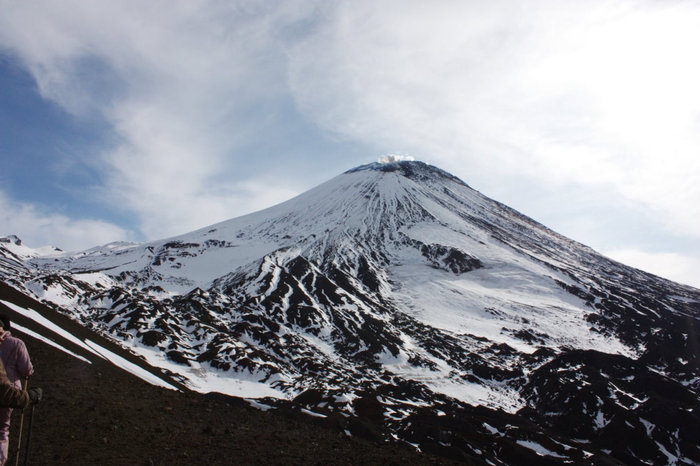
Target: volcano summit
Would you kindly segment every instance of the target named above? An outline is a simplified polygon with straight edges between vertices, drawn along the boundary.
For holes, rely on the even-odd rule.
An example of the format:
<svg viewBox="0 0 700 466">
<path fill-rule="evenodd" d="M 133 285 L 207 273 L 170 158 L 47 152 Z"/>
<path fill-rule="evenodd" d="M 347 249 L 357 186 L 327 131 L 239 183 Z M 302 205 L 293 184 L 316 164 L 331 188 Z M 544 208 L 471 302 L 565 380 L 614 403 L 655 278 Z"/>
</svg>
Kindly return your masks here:
<svg viewBox="0 0 700 466">
<path fill-rule="evenodd" d="M 15 237 L 0 242 L 0 278 L 88 327 L 110 337 L 156 366 L 174 372 L 184 385 L 201 392 L 215 391 L 250 399 L 260 407 L 292 406 L 359 436 L 406 442 L 426 451 L 458 459 L 499 463 L 565 462 L 598 463 L 700 463 L 700 291 L 619 264 L 482 195 L 451 174 L 421 162 L 399 161 L 360 166 L 277 206 L 172 238 L 141 244 L 111 244 L 75 254 L 40 255 L 24 248 Z"/>
</svg>

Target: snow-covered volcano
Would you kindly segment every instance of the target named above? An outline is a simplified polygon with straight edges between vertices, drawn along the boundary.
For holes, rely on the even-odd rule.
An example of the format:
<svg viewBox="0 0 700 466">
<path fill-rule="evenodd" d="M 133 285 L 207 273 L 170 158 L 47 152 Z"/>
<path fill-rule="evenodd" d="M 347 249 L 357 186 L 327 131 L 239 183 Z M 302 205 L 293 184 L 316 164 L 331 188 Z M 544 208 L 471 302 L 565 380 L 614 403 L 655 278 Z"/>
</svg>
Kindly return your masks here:
<svg viewBox="0 0 700 466">
<path fill-rule="evenodd" d="M 358 401 L 376 397 L 382 425 L 391 436 L 420 444 L 429 440 L 410 420 L 424 409 L 432 409 L 437 419 L 478 406 L 536 421 L 545 428 L 566 430 L 560 447 L 543 447 L 543 440 L 521 440 L 535 452 L 586 459 L 585 449 L 573 438 L 592 442 L 608 429 L 653 439 L 659 448 L 631 448 L 622 459 L 700 458 L 695 430 L 672 429 L 675 420 L 654 422 L 646 411 L 660 396 L 648 392 L 651 378 L 674 386 L 672 399 L 679 416 L 698 418 L 700 292 L 616 263 L 475 191 L 456 177 L 424 163 L 406 161 L 363 165 L 277 206 L 169 239 L 142 244 L 113 244 L 76 254 L 36 257 L 29 254 L 2 259 L 4 280 L 56 305 L 82 323 L 116 338 L 155 364 L 179 374 L 187 385 L 202 391 L 214 390 L 239 396 L 296 399 L 315 413 L 358 413 Z M 484 434 L 505 436 L 510 420 L 500 428 L 485 421 Z M 452 448 L 470 449 L 468 440 L 447 440 Z"/>
</svg>

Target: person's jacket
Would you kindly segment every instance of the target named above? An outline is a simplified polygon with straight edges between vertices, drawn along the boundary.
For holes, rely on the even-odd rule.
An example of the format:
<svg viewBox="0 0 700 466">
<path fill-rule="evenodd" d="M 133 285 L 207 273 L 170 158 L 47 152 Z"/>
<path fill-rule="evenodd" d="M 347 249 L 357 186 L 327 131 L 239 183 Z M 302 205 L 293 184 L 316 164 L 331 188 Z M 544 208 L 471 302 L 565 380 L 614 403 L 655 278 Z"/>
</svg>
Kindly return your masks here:
<svg viewBox="0 0 700 466">
<path fill-rule="evenodd" d="M 16 389 L 21 389 L 21 380 L 32 375 L 34 371 L 25 345 L 23 341 L 17 338 L 12 336 L 10 330 L 5 330 L 0 341 L 0 359 L 4 365 L 7 377 Z"/>
<path fill-rule="evenodd" d="M 7 376 L 4 366 L 0 360 L 0 407 L 13 408 L 19 408 L 23 409 L 27 407 L 32 403 L 29 395 L 26 391 L 18 389 L 11 383 Z"/>
</svg>

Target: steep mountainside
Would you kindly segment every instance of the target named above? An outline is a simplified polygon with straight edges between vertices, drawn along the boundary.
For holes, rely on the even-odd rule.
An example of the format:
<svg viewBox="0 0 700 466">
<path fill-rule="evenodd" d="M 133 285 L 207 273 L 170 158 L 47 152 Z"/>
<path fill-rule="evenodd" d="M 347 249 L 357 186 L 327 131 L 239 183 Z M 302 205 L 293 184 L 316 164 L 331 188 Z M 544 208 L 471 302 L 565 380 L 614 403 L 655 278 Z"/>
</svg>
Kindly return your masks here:
<svg viewBox="0 0 700 466">
<path fill-rule="evenodd" d="M 153 365 L 174 372 L 188 388 L 257 398 L 261 406 L 281 406 L 291 400 L 311 415 L 364 420 L 353 428 L 364 436 L 398 439 L 453 458 L 482 458 L 494 462 L 513 462 L 502 442 L 489 444 L 485 439 L 506 438 L 513 449 L 553 460 L 636 462 L 700 462 L 700 398 L 700 292 L 619 264 L 476 192 L 454 176 L 418 161 L 359 166 L 281 205 L 173 238 L 142 244 L 111 244 L 76 254 L 40 255 L 22 249 L 16 237 L 0 242 L 0 272 L 4 281 L 50 304 L 81 323 L 122 343 Z"/>
</svg>

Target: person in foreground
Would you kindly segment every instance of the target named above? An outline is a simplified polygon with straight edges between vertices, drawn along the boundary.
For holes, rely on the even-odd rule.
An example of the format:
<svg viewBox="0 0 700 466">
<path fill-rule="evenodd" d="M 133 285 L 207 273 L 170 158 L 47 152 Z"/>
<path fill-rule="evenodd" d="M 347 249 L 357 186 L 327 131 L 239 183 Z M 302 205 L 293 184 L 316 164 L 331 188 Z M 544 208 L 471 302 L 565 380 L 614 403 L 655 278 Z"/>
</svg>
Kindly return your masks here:
<svg viewBox="0 0 700 466">
<path fill-rule="evenodd" d="M 41 389 L 33 389 L 28 392 L 23 390 L 21 384 L 21 378 L 29 377 L 33 372 L 33 368 L 25 344 L 19 339 L 12 336 L 9 331 L 10 327 L 10 319 L 5 315 L 0 315 L 0 429 L 0 466 L 5 464 L 8 456 L 10 419 L 13 408 L 24 408 L 41 399 Z"/>
</svg>

